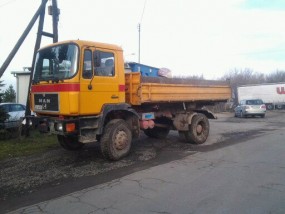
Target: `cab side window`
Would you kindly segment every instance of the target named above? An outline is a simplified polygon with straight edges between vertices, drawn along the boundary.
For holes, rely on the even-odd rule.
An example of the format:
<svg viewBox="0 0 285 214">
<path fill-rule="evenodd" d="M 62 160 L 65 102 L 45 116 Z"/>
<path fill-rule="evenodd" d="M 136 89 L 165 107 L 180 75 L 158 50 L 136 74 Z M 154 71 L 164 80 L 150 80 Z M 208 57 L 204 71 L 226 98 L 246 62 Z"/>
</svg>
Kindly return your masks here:
<svg viewBox="0 0 285 214">
<path fill-rule="evenodd" d="M 91 79 L 92 77 L 93 72 L 92 71 L 92 54 L 91 50 L 85 50 L 84 53 L 84 58 L 83 73 L 82 75 L 84 79 Z"/>
<path fill-rule="evenodd" d="M 95 76 L 106 76 L 111 77 L 115 75 L 115 69 L 114 64 L 115 66 L 114 59 L 114 54 L 110 52 L 98 51 L 98 50 L 94 52 L 94 64 Z"/>
</svg>

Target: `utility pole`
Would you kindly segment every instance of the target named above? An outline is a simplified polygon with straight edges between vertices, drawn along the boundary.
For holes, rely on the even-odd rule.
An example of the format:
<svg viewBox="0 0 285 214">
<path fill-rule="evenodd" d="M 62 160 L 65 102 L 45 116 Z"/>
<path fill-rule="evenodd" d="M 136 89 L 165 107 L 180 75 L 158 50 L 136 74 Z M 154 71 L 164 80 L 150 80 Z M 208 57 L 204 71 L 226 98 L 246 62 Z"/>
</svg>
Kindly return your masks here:
<svg viewBox="0 0 285 214">
<path fill-rule="evenodd" d="M 21 36 L 8 56 L 4 62 L 0 69 L 0 77 L 3 77 L 2 76 L 9 65 L 13 59 L 19 49 L 27 36 L 37 20 L 39 16 L 40 17 L 39 26 L 35 48 L 36 52 L 40 46 L 41 40 L 41 36 L 47 36 L 53 38 L 53 42 L 57 42 L 58 40 L 58 26 L 59 14 L 59 10 L 57 6 L 57 2 L 56 0 L 52 0 L 52 4 L 53 28 L 53 34 L 48 33 L 43 31 L 44 18 L 45 14 L 45 10 L 46 4 L 48 0 L 42 0 L 42 2 L 38 9 L 34 15 L 26 28 Z"/>
<path fill-rule="evenodd" d="M 39 15 L 39 23 L 38 28 L 37 37 L 34 49 L 33 57 L 32 61 L 30 78 L 29 82 L 27 99 L 26 106 L 25 116 L 26 118 L 26 124 L 25 126 L 26 136 L 29 136 L 29 117 L 31 114 L 30 108 L 28 107 L 30 104 L 30 98 L 29 94 L 32 82 L 32 80 L 34 72 L 34 66 L 38 49 L 40 48 L 42 36 L 46 36 L 51 38 L 53 39 L 53 43 L 58 42 L 58 26 L 59 14 L 60 12 L 57 6 L 57 2 L 56 0 L 52 0 L 52 6 L 49 6 L 48 9 L 49 15 L 53 16 L 52 17 L 53 27 L 53 33 L 44 32 L 43 30 L 45 14 L 45 8 L 47 1 L 48 0 L 42 0 L 42 6 L 44 3 L 44 6 L 41 11 Z"/>
<path fill-rule="evenodd" d="M 38 9 L 32 18 L 28 25 L 19 39 L 3 64 L 0 69 L 0 76 L 1 78 L 7 68 L 19 49 L 32 28 L 39 17 L 39 22 L 36 42 L 35 43 L 33 58 L 32 62 L 30 78 L 28 89 L 28 91 L 25 115 L 26 119 L 26 136 L 29 135 L 29 117 L 31 114 L 30 108 L 28 107 L 30 103 L 29 94 L 31 86 L 34 69 L 34 65 L 36 57 L 37 52 L 40 47 L 41 43 L 42 36 L 45 36 L 53 38 L 53 43 L 58 42 L 58 24 L 60 11 L 58 8 L 57 4 L 57 0 L 52 0 L 52 6 L 49 6 L 49 15 L 52 15 L 53 27 L 53 33 L 48 33 L 43 31 L 44 22 L 45 14 L 46 4 L 48 0 L 42 0 L 42 2 Z"/>
<path fill-rule="evenodd" d="M 21 46 L 27 36 L 35 23 L 37 19 L 42 12 L 45 8 L 46 4 L 48 0 L 42 0 L 42 2 L 40 6 L 32 18 L 28 25 L 19 39 L 10 53 L 7 58 L 4 62 L 0 69 L 0 77 L 2 77 L 2 76 L 12 60 Z"/>
<path fill-rule="evenodd" d="M 139 35 L 138 39 L 139 37 L 138 44 L 138 63 L 140 63 L 140 37 L 141 29 L 141 25 L 139 22 L 138 27 L 138 31 Z"/>
<path fill-rule="evenodd" d="M 139 39 L 138 44 L 139 42 L 138 47 L 138 63 L 140 63 L 140 58 L 141 44 L 140 45 L 141 41 L 141 24 L 143 20 L 143 17 L 144 13 L 147 0 L 145 0 L 144 3 L 142 12 L 141 16 L 140 21 L 138 24 L 138 29 Z"/>
<path fill-rule="evenodd" d="M 57 4 L 57 0 L 52 0 L 52 12 L 51 16 L 52 14 L 53 26 L 53 43 L 59 42 L 58 41 L 58 25 L 60 10 L 58 8 Z"/>
</svg>

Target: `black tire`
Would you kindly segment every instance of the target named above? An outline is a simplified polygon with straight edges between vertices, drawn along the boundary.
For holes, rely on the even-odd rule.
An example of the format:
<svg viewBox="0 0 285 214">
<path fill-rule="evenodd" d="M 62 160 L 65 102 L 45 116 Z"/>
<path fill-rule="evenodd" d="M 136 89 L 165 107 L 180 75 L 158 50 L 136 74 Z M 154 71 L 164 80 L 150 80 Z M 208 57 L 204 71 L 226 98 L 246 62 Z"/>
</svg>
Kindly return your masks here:
<svg viewBox="0 0 285 214">
<path fill-rule="evenodd" d="M 77 137 L 67 136 L 57 135 L 58 141 L 61 146 L 65 149 L 70 151 L 74 151 L 79 150 L 84 146 L 84 144 L 79 142 L 78 141 Z"/>
<path fill-rule="evenodd" d="M 266 107 L 267 110 L 273 110 L 274 107 L 273 104 L 267 104 Z"/>
<path fill-rule="evenodd" d="M 243 111 L 240 111 L 240 118 L 244 118 L 244 116 Z"/>
<path fill-rule="evenodd" d="M 207 140 L 209 133 L 210 128 L 208 118 L 203 114 L 196 114 L 192 119 L 191 125 L 189 127 L 189 131 L 185 132 L 184 131 L 185 138 L 188 143 L 198 144 L 202 144 Z"/>
<path fill-rule="evenodd" d="M 170 129 L 169 128 L 155 127 L 152 129 L 148 129 L 144 130 L 144 132 L 148 137 L 160 139 L 165 139 L 169 133 Z"/>
<path fill-rule="evenodd" d="M 260 115 L 261 118 L 264 118 L 265 116 L 265 114 Z"/>
<path fill-rule="evenodd" d="M 129 126 L 124 120 L 120 119 L 114 119 L 109 122 L 106 126 L 100 140 L 101 151 L 104 158 L 111 160 L 118 160 L 128 155 L 130 151 L 131 147 L 132 135 L 131 130 Z"/>
</svg>

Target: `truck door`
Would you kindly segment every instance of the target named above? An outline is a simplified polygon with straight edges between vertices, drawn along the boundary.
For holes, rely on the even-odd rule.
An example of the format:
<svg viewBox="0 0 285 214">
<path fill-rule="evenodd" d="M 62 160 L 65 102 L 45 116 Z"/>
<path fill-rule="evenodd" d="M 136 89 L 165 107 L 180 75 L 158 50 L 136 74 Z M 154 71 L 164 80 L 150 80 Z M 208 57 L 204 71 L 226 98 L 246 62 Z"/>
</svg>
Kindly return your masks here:
<svg viewBox="0 0 285 214">
<path fill-rule="evenodd" d="M 114 104 L 119 102 L 119 81 L 116 63 L 116 52 L 108 49 L 102 49 L 88 48 L 84 50 L 83 57 L 83 65 L 81 77 L 80 98 L 80 114 L 96 114 L 100 113 L 103 105 L 106 104 Z"/>
</svg>

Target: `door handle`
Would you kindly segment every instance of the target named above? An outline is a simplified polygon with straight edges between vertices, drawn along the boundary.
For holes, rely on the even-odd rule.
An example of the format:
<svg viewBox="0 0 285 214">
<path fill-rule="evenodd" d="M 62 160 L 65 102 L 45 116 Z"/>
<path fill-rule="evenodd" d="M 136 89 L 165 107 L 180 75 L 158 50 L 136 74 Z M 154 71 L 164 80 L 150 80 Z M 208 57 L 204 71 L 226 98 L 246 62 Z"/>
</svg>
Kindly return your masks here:
<svg viewBox="0 0 285 214">
<path fill-rule="evenodd" d="M 114 99 L 116 99 L 120 97 L 116 95 L 112 95 L 111 98 Z"/>
</svg>

